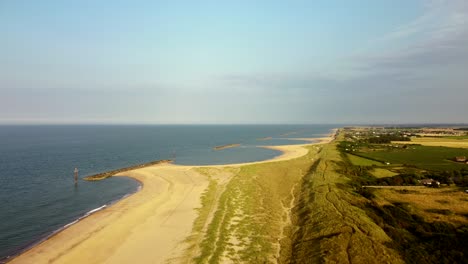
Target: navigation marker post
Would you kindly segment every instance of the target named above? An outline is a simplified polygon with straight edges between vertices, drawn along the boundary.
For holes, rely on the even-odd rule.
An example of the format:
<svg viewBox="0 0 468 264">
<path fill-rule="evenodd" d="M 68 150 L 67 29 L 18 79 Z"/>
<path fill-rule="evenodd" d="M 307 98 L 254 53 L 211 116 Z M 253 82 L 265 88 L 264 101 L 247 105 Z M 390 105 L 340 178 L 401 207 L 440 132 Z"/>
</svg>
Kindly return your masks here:
<svg viewBox="0 0 468 264">
<path fill-rule="evenodd" d="M 77 184 L 78 178 L 78 172 L 79 172 L 77 168 L 75 168 L 74 171 L 74 180 L 75 184 Z"/>
</svg>

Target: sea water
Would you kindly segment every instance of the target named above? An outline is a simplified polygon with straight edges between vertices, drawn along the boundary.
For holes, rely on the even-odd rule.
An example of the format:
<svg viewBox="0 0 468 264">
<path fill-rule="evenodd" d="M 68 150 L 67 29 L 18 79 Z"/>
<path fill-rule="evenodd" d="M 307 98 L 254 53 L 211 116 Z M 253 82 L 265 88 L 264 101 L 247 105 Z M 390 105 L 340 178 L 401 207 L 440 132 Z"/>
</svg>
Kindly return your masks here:
<svg viewBox="0 0 468 264">
<path fill-rule="evenodd" d="M 302 138 L 319 137 L 330 132 L 332 125 L 168 125 L 147 126 L 143 125 L 121 126 L 81 125 L 55 126 L 0 126 L 0 259 L 13 255 L 95 211 L 104 209 L 111 203 L 136 191 L 139 187 L 139 183 L 127 177 L 112 177 L 102 181 L 88 182 L 80 179 L 85 176 L 156 160 L 174 159 L 176 164 L 193 165 L 224 164 L 265 160 L 280 155 L 278 151 L 257 147 L 269 145 L 302 144 L 306 141 L 289 140 L 286 138 Z M 229 144 L 242 144 L 238 147 L 216 150 L 212 147 Z M 79 169 L 79 183 L 74 185 L 73 172 L 75 167 Z"/>
</svg>

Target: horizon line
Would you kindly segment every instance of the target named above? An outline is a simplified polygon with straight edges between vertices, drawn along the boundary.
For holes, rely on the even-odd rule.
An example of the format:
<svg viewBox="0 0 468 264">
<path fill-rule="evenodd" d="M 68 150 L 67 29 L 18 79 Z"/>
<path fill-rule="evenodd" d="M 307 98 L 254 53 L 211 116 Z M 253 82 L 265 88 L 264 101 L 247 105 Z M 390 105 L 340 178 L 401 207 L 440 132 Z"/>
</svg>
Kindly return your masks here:
<svg viewBox="0 0 468 264">
<path fill-rule="evenodd" d="M 0 121 L 0 126 L 81 126 L 79 125 L 88 126 L 191 126 L 189 125 L 198 126 L 211 126 L 222 125 L 226 126 L 237 125 L 330 125 L 353 126 L 381 126 L 404 125 L 437 125 L 464 126 L 468 126 L 468 122 L 449 122 L 445 123 L 431 122 L 418 122 L 388 123 L 365 123 L 361 122 L 351 123 L 287 123 L 1 123 Z"/>
</svg>

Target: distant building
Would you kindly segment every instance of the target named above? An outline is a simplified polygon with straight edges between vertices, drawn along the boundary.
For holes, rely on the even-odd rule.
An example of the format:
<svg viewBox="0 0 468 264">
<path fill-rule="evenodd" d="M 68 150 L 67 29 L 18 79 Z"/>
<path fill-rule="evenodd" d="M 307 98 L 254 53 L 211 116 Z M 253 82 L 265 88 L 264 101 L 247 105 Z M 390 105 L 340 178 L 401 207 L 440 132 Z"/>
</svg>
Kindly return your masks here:
<svg viewBox="0 0 468 264">
<path fill-rule="evenodd" d="M 423 179 L 418 181 L 425 186 L 432 187 L 440 187 L 440 182 L 438 181 L 436 181 L 432 179 Z"/>
<path fill-rule="evenodd" d="M 431 185 L 434 180 L 432 179 L 423 179 L 418 181 L 420 182 L 420 183 L 426 186 L 429 185 Z"/>
</svg>

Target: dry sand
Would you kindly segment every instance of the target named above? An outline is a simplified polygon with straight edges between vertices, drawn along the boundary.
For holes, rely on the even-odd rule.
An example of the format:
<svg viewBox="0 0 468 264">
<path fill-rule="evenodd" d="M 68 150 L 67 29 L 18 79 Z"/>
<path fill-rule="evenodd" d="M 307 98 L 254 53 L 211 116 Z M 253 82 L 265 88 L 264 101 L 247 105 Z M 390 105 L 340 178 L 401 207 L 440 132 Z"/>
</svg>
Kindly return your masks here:
<svg viewBox="0 0 468 264">
<path fill-rule="evenodd" d="M 129 176 L 141 182 L 144 186 L 140 191 L 120 201 L 115 204 L 80 221 L 13 259 L 9 263 L 105 263 L 165 263 L 170 262 L 177 263 L 181 262 L 185 248 L 184 241 L 191 233 L 193 223 L 197 216 L 196 208 L 201 208 L 200 197 L 207 187 L 209 182 L 207 178 L 196 171 L 196 167 L 232 167 L 261 162 L 210 166 L 183 166 L 168 164 L 156 165 L 126 172 L 119 176 Z M 270 146 L 266 148 L 281 150 L 283 154 L 267 162 L 292 159 L 307 154 L 307 150 L 301 145 L 291 145 L 287 146 Z M 322 139 L 322 143 L 330 141 L 332 137 Z"/>
</svg>

